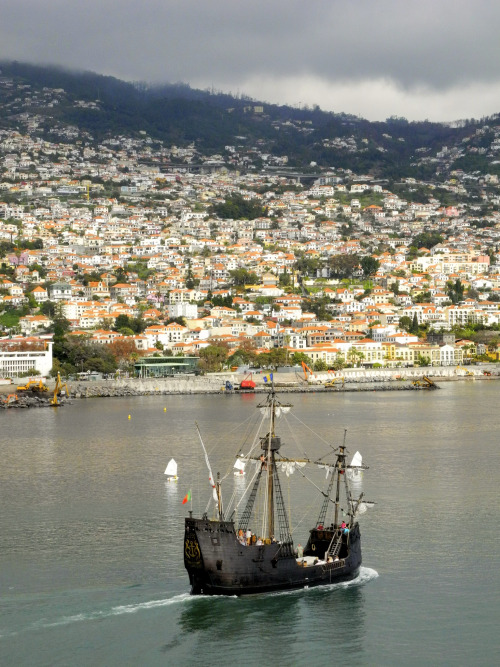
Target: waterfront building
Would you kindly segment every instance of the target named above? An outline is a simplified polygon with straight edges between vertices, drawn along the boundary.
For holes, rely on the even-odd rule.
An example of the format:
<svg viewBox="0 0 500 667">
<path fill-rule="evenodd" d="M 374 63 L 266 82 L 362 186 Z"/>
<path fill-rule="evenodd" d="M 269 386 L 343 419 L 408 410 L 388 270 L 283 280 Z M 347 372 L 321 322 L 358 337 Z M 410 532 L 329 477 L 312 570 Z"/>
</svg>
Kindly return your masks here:
<svg viewBox="0 0 500 667">
<path fill-rule="evenodd" d="M 135 372 L 140 378 L 157 377 L 167 377 L 179 374 L 192 374 L 197 372 L 199 360 L 199 357 L 149 357 L 142 359 L 134 365 Z"/>
<path fill-rule="evenodd" d="M 52 353 L 52 342 L 38 338 L 19 338 L 0 339 L 0 376 L 5 377 L 17 376 L 30 371 L 38 371 L 41 376 L 46 376 L 51 372 L 53 362 Z"/>
</svg>

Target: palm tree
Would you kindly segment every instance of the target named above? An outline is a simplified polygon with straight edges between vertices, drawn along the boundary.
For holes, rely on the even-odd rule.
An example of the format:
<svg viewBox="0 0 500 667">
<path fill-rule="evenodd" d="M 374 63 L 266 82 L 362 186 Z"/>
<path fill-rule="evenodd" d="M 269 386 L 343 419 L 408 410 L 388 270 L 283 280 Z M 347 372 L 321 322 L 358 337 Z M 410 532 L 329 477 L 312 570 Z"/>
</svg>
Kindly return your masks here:
<svg viewBox="0 0 500 667">
<path fill-rule="evenodd" d="M 348 358 L 351 363 L 355 366 L 365 358 L 365 356 L 363 352 L 354 347 L 351 347 L 348 352 Z"/>
</svg>

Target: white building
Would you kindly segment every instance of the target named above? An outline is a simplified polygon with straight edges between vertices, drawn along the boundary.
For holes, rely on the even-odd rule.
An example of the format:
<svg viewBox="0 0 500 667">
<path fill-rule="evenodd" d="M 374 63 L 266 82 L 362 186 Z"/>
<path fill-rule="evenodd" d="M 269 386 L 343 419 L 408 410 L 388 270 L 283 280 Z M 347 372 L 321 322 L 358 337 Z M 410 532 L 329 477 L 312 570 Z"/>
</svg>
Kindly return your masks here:
<svg viewBox="0 0 500 667">
<path fill-rule="evenodd" d="M 15 376 L 33 370 L 38 371 L 41 376 L 48 376 L 52 368 L 53 359 L 52 356 L 52 342 L 39 339 L 15 338 L 13 339 L 4 339 L 0 341 L 0 376 L 7 377 Z"/>
<path fill-rule="evenodd" d="M 72 294 L 72 290 L 71 285 L 66 283 L 60 282 L 58 283 L 54 283 L 49 289 L 50 297 L 52 301 L 68 300 L 71 299 Z"/>
<path fill-rule="evenodd" d="M 168 308 L 169 316 L 173 318 L 180 317 L 184 317 L 188 319 L 196 319 L 198 316 L 198 308 L 196 304 L 188 303 L 185 302 L 181 303 L 175 303 L 169 304 Z"/>
</svg>

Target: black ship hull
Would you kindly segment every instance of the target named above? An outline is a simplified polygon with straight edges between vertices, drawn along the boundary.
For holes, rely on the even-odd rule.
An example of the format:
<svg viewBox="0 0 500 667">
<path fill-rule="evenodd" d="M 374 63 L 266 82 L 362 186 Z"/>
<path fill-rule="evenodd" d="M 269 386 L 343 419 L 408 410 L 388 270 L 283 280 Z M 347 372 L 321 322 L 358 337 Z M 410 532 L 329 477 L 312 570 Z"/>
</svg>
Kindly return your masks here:
<svg viewBox="0 0 500 667">
<path fill-rule="evenodd" d="M 205 519 L 185 518 L 184 563 L 189 575 L 192 594 L 217 595 L 241 595 L 306 588 L 354 579 L 358 575 L 361 564 L 361 545 L 359 527 L 356 523 L 348 535 L 343 538 L 337 560 L 328 559 L 326 555 L 331 539 L 331 532 L 313 530 L 305 549 L 303 558 L 296 558 L 291 545 L 276 543 L 243 545 L 238 541 L 233 521 L 217 521 Z"/>
</svg>

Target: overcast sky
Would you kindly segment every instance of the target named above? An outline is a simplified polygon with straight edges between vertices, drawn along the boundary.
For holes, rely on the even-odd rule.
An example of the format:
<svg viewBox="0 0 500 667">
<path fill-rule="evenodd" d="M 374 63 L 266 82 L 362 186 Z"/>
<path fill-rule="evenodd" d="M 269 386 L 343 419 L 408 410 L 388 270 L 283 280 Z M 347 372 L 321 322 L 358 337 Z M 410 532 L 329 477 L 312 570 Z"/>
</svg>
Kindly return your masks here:
<svg viewBox="0 0 500 667">
<path fill-rule="evenodd" d="M 376 121 L 393 115 L 442 121 L 484 116 L 500 112 L 500 2 L 496 0 L 259 0 L 248 1 L 214 0 L 0 0 L 0 59 L 14 59 L 25 62 L 57 64 L 116 76 L 123 79 L 156 82 L 185 82 L 195 87 L 244 93 L 260 100 L 278 103 L 320 105 L 322 109 L 352 113 Z"/>
</svg>

